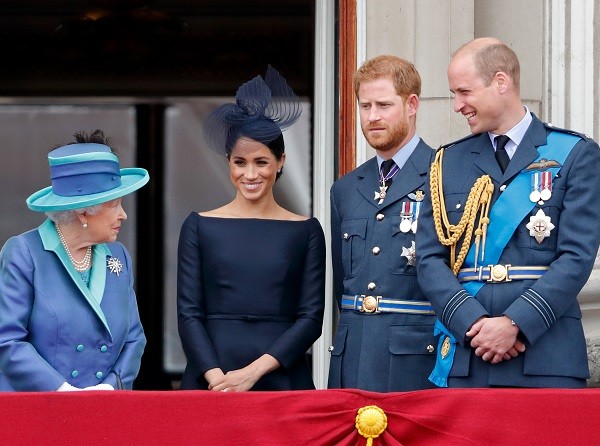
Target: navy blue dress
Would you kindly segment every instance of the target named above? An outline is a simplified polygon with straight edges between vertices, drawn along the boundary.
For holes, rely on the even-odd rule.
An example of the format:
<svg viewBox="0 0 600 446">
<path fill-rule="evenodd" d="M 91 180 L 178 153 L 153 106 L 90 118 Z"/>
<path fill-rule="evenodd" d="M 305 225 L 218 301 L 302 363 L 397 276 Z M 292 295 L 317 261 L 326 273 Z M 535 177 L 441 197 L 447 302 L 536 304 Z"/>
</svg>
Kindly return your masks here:
<svg viewBox="0 0 600 446">
<path fill-rule="evenodd" d="M 316 218 L 300 221 L 203 217 L 193 211 L 183 223 L 179 239 L 177 292 L 179 333 L 188 362 L 181 383 L 181 389 L 207 389 L 208 384 L 203 375 L 208 369 L 221 368 L 224 373 L 244 367 L 265 353 L 274 356 L 282 366 L 262 377 L 251 390 L 290 390 L 315 388 L 305 353 L 321 334 L 324 308 L 325 248 L 323 230 Z"/>
</svg>

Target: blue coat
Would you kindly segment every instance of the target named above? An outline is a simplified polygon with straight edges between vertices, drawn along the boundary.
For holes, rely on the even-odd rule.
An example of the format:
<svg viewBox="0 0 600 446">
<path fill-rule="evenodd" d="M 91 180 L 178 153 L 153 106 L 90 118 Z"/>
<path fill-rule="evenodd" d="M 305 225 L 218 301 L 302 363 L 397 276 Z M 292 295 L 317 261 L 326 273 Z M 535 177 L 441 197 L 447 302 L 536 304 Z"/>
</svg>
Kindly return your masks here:
<svg viewBox="0 0 600 446">
<path fill-rule="evenodd" d="M 435 231 L 430 200 L 425 199 L 417 241 L 417 260 L 419 281 L 441 321 L 459 341 L 448 384 L 452 387 L 518 386 L 525 387 L 582 387 L 589 375 L 585 341 L 577 295 L 588 278 L 594 263 L 600 241 L 600 150 L 596 143 L 582 135 L 571 151 L 554 179 L 551 198 L 542 204 L 536 203 L 530 213 L 521 220 L 501 255 L 498 264 L 517 266 L 550 266 L 542 278 L 485 284 L 474 298 L 459 299 L 465 290 L 448 267 L 449 250 L 440 244 Z M 494 185 L 493 203 L 499 197 L 501 185 L 506 184 L 538 157 L 538 147 L 545 145 L 549 134 L 554 131 L 567 132 L 545 125 L 534 116 L 504 175 L 495 160 L 493 147 L 487 133 L 473 135 L 447 148 L 443 160 L 443 179 L 444 197 L 450 223 L 455 224 L 459 221 L 471 187 L 477 178 L 485 174 L 490 175 Z M 526 344 L 526 351 L 517 357 L 494 365 L 477 357 L 464 334 L 480 316 L 503 316 L 513 319 L 520 328 L 520 337 Z M 541 209 L 555 227 L 541 243 L 537 242 L 526 227 L 530 220 Z M 529 200 L 527 191 L 521 199 Z"/>
<path fill-rule="evenodd" d="M 131 259 L 123 245 L 119 243 L 94 245 L 92 270 L 89 289 L 73 268 L 66 268 L 70 263 L 50 219 L 46 220 L 39 228 L 9 239 L 0 252 L 0 391 L 54 391 L 65 381 L 80 388 L 107 382 L 115 388 L 131 389 L 133 381 L 137 375 L 146 341 L 139 318 L 133 283 Z M 107 259 L 119 259 L 123 270 L 118 274 L 107 269 Z"/>
<path fill-rule="evenodd" d="M 413 193 L 420 190 L 428 194 L 427 174 L 435 152 L 421 140 L 403 167 L 396 175 L 382 204 L 373 199 L 379 184 L 379 172 L 376 158 L 371 159 L 334 183 L 331 190 L 331 216 L 332 253 L 335 293 L 339 308 L 342 295 L 379 295 L 385 298 L 422 301 L 426 300 L 417 282 L 415 266 L 408 264 L 408 257 L 402 256 L 403 248 L 411 249 L 415 234 L 401 232 L 399 228 L 402 202 L 415 201 Z M 363 313 L 350 309 L 342 309 L 332 352 L 329 379 L 329 388 L 357 388 L 373 391 L 400 391 L 421 389 L 432 387 L 427 379 L 435 362 L 433 327 L 436 317 L 432 315 L 389 313 Z M 376 247 L 381 249 L 376 256 L 372 250 Z"/>
</svg>

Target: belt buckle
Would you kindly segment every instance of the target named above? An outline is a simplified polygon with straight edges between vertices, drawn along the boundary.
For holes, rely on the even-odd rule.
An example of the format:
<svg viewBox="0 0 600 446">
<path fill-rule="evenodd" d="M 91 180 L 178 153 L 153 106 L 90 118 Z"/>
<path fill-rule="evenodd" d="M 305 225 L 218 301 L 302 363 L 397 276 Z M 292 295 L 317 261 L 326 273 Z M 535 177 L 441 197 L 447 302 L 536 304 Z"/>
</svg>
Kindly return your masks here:
<svg viewBox="0 0 600 446">
<path fill-rule="evenodd" d="M 509 276 L 509 272 L 510 264 L 503 265 L 499 264 L 494 265 L 488 265 L 489 271 L 489 277 L 486 282 L 491 282 L 495 283 L 502 282 L 509 282 L 513 280 Z"/>
<path fill-rule="evenodd" d="M 379 313 L 378 307 L 380 296 L 373 296 L 361 295 L 362 299 L 362 304 L 360 310 L 361 312 L 370 313 Z"/>
</svg>

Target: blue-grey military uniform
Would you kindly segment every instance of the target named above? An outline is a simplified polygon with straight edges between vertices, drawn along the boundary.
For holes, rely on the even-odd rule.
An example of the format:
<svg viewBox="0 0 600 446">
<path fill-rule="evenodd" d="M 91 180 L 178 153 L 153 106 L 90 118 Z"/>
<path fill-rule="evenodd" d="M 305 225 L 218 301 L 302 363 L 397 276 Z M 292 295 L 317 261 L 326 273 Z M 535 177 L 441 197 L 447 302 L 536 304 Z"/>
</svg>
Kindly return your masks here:
<svg viewBox="0 0 600 446">
<path fill-rule="evenodd" d="M 476 279 L 483 285 L 473 298 L 449 268 L 449 249 L 440 244 L 434 225 L 431 202 L 428 197 L 424 200 L 417 238 L 417 260 L 419 283 L 432 304 L 441 322 L 457 340 L 456 349 L 448 380 L 448 387 L 583 387 L 589 374 L 585 341 L 577 295 L 587 280 L 594 264 L 600 241 L 600 149 L 594 141 L 582 135 L 575 135 L 574 145 L 562 163 L 556 163 L 553 154 L 558 152 L 546 141 L 560 133 L 563 138 L 568 132 L 543 123 L 532 114 L 533 119 L 503 175 L 494 157 L 494 151 L 488 133 L 473 135 L 446 148 L 443 159 L 443 195 L 450 224 L 455 224 L 460 220 L 470 190 L 477 178 L 488 174 L 494 185 L 492 207 L 519 173 L 545 170 L 543 164 L 562 164 L 553 179 L 551 197 L 537 202 L 523 193 L 519 200 L 531 200 L 531 210 L 525 217 L 514 221 L 516 228 L 501 251 L 497 266 L 508 270 L 508 276 L 492 280 L 487 262 L 481 265 L 482 278 Z M 493 365 L 475 355 L 465 335 L 473 323 L 481 317 L 503 315 L 512 319 L 520 329 L 519 338 L 526 344 L 526 351 L 514 358 Z M 542 215 L 549 223 L 538 239 L 534 238 L 531 223 L 537 215 Z M 526 268 L 543 270 L 537 277 L 518 276 Z M 541 163 L 536 161 L 543 147 L 550 148 L 550 156 Z"/>
<path fill-rule="evenodd" d="M 421 140 L 393 180 L 382 203 L 374 198 L 379 188 L 379 170 L 376 158 L 371 159 L 335 182 L 331 190 L 331 212 L 332 256 L 336 299 L 341 312 L 331 356 L 329 388 L 356 388 L 372 391 L 407 391 L 433 387 L 427 378 L 434 365 L 436 340 L 433 334 L 434 315 L 417 282 L 414 260 L 414 233 L 400 231 L 402 206 L 416 203 L 428 194 L 427 173 L 436 152 Z M 365 299 L 369 296 L 379 299 L 379 305 L 368 307 Z"/>
</svg>

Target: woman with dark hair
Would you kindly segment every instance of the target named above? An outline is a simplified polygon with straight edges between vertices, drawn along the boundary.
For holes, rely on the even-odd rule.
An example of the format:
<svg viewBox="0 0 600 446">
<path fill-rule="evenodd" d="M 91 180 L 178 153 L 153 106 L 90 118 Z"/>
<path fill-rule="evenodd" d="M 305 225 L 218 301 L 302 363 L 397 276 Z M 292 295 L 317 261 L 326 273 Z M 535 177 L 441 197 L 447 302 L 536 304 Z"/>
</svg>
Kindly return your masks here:
<svg viewBox="0 0 600 446">
<path fill-rule="evenodd" d="M 126 248 L 116 241 L 121 225 L 128 218 L 121 204 L 121 198 L 145 185 L 149 179 L 147 170 L 139 168 L 120 168 L 118 161 L 102 131 L 96 130 L 91 135 L 81 132 L 75 135 L 76 142 L 52 150 L 48 155 L 52 185 L 32 194 L 26 201 L 31 210 L 47 213 L 48 219 L 37 228 L 9 239 L 0 252 L 0 391 L 50 391 L 131 389 L 138 372 L 146 341 L 139 317 L 133 283 L 133 266 Z"/>
<path fill-rule="evenodd" d="M 229 165 L 230 179 L 236 190 L 235 199 L 220 208 L 200 213 L 192 212 L 184 222 L 180 234 L 178 256 L 178 314 L 179 332 L 188 362 L 181 384 L 181 389 L 205 389 L 218 391 L 314 389 L 306 352 L 321 334 L 324 304 L 325 250 L 323 230 L 317 220 L 292 213 L 279 205 L 273 196 L 273 186 L 281 174 L 285 160 L 283 130 L 297 121 L 301 112 L 300 101 L 277 71 L 270 66 L 264 79 L 259 76 L 244 84 L 237 91 L 235 104 L 226 104 L 216 109 L 204 123 L 204 137 L 211 148 L 225 155 Z"/>
</svg>

